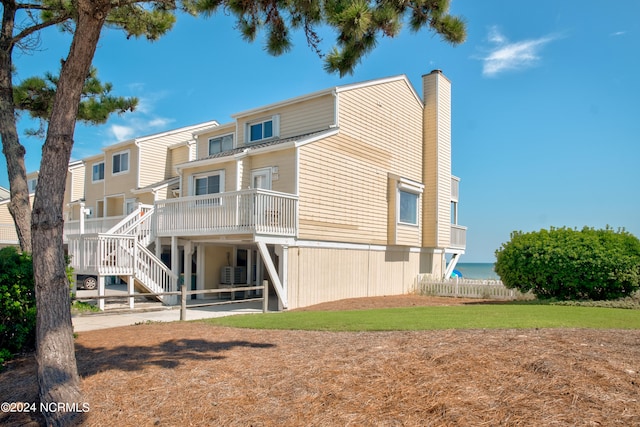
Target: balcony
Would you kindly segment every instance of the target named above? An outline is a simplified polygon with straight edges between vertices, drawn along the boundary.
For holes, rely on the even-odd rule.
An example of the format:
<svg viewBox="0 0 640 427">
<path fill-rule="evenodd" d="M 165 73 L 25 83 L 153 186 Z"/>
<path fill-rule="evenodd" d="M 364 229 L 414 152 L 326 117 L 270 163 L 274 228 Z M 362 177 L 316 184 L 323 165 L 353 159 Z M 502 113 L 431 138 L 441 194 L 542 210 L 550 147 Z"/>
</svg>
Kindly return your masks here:
<svg viewBox="0 0 640 427">
<path fill-rule="evenodd" d="M 462 249 L 462 250 L 466 249 L 466 235 L 467 227 L 462 226 L 455 224 L 451 224 L 450 247 L 454 249 Z"/>
<path fill-rule="evenodd" d="M 458 202 L 459 200 L 459 188 L 460 178 L 452 175 L 451 178 L 451 201 L 454 202 Z"/>
<path fill-rule="evenodd" d="M 240 191 L 185 197 L 160 201 L 155 203 L 155 217 L 153 225 L 153 234 L 158 237 L 181 236 L 198 236 L 256 234 L 293 237 L 297 232 L 298 198 L 294 195 L 259 189 L 249 189 Z"/>
<path fill-rule="evenodd" d="M 65 221 L 64 228 L 64 237 L 66 242 L 67 236 L 88 233 L 86 234 L 104 233 L 120 222 L 125 216 L 121 215 L 117 216 L 94 218 L 88 218 L 84 220 L 84 230 L 81 231 L 81 220 L 71 220 Z"/>
</svg>

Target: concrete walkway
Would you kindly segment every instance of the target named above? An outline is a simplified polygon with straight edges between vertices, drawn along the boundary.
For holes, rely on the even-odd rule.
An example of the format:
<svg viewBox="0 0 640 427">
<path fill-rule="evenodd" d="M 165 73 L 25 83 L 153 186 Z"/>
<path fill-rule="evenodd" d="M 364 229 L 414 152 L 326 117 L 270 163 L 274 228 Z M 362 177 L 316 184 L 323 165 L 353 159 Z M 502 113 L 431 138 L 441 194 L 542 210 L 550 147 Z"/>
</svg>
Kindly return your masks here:
<svg viewBox="0 0 640 427">
<path fill-rule="evenodd" d="M 166 307 L 159 303 L 147 303 L 135 304 L 137 308 L 133 310 L 112 309 L 110 314 L 110 304 L 107 303 L 105 312 L 94 312 L 72 315 L 72 321 L 75 332 L 79 332 L 131 325 L 150 322 L 171 322 L 180 320 L 180 306 L 175 306 Z M 186 314 L 186 321 L 252 313 L 262 313 L 262 301 L 250 301 L 248 302 L 239 302 L 228 304 L 203 307 L 187 307 Z M 115 287 L 109 286 L 106 291 L 106 295 L 122 293 L 126 293 L 126 287 Z M 93 295 L 97 295 L 97 291 L 85 291 L 81 290 L 77 292 L 78 297 L 89 297 Z M 270 310 L 277 306 L 277 300 L 269 301 Z M 198 303 L 207 301 L 198 300 Z M 121 306 L 125 304 L 115 304 Z"/>
</svg>

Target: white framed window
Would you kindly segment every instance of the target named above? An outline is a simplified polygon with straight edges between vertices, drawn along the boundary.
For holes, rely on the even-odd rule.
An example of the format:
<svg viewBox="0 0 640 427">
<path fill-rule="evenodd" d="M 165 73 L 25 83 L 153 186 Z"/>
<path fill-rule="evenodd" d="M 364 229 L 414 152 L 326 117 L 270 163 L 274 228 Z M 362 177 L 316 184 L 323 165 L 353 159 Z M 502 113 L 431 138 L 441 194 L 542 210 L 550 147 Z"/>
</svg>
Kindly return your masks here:
<svg viewBox="0 0 640 427">
<path fill-rule="evenodd" d="M 424 185 L 407 179 L 401 178 L 398 183 L 397 188 L 397 223 L 406 225 L 419 226 L 419 206 L 420 196 L 424 190 Z"/>
<path fill-rule="evenodd" d="M 209 145 L 208 154 L 211 155 L 230 150 L 233 148 L 233 134 L 223 135 L 224 136 L 214 137 L 209 139 Z"/>
<path fill-rule="evenodd" d="M 117 153 L 112 156 L 112 174 L 115 175 L 128 172 L 129 170 L 129 150 Z"/>
<path fill-rule="evenodd" d="M 220 193 L 224 191 L 224 171 L 220 171 L 210 172 L 206 174 L 202 174 L 193 176 L 192 189 L 192 194 L 196 196 L 210 194 Z"/>
<path fill-rule="evenodd" d="M 28 190 L 30 194 L 33 193 L 35 193 L 37 185 L 37 178 L 32 178 L 34 179 L 29 179 L 27 182 L 28 186 Z"/>
<path fill-rule="evenodd" d="M 269 118 L 257 121 L 247 123 L 246 128 L 246 139 L 249 143 L 253 143 L 278 137 L 279 135 L 279 115 L 275 115 Z"/>
<path fill-rule="evenodd" d="M 92 165 L 92 182 L 96 182 L 104 180 L 104 174 L 105 166 L 104 162 L 100 162 Z"/>
</svg>

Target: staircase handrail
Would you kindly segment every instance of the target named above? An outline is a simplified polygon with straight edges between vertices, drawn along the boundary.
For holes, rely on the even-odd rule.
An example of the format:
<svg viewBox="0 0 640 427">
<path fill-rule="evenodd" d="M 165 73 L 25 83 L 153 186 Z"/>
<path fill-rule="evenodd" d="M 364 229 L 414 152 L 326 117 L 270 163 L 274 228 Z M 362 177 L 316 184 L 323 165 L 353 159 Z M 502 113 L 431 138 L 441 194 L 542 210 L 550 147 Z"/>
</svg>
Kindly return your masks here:
<svg viewBox="0 0 640 427">
<path fill-rule="evenodd" d="M 146 287 L 153 292 L 159 293 L 164 292 L 169 292 L 177 290 L 173 288 L 179 277 L 150 251 L 139 242 L 137 242 L 137 249 L 138 255 L 136 261 L 136 268 L 134 268 L 134 278 L 136 279 Z M 164 296 L 160 298 L 165 301 L 167 300 Z"/>
<path fill-rule="evenodd" d="M 146 205 L 140 204 L 136 209 L 111 228 L 104 234 L 130 234 L 126 232 L 129 231 L 129 233 L 135 224 L 141 222 L 145 215 L 147 213 L 153 210 L 154 206 L 152 205 Z"/>
</svg>

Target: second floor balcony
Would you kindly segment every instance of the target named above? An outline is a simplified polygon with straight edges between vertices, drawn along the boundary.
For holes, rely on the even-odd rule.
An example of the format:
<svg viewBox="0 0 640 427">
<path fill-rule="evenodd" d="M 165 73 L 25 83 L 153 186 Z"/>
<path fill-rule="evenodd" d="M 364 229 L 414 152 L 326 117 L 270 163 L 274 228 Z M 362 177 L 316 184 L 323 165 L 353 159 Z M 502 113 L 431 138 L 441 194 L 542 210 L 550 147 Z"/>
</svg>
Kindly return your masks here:
<svg viewBox="0 0 640 427">
<path fill-rule="evenodd" d="M 297 233 L 298 211 L 298 196 L 261 189 L 248 189 L 239 191 L 177 198 L 156 202 L 152 235 L 160 237 L 255 234 L 294 237 Z"/>
</svg>

